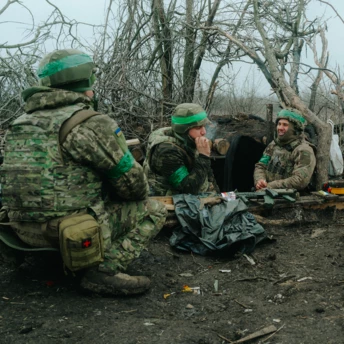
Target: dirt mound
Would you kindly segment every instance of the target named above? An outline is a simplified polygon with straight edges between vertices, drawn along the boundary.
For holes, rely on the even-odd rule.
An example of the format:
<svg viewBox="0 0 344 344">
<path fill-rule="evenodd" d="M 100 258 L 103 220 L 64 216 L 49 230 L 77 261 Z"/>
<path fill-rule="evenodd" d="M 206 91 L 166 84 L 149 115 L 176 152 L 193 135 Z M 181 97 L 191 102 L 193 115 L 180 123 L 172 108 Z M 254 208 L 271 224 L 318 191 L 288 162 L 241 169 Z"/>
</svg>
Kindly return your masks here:
<svg viewBox="0 0 344 344">
<path fill-rule="evenodd" d="M 221 138 L 219 137 L 228 138 L 239 135 L 248 136 L 254 138 L 255 140 L 264 144 L 267 144 L 269 139 L 269 128 L 268 122 L 258 116 L 252 115 L 242 114 L 238 114 L 240 115 L 230 117 L 226 116 L 214 116 L 211 118 L 212 124 L 207 127 L 208 137 L 212 139 L 215 138 Z"/>
</svg>

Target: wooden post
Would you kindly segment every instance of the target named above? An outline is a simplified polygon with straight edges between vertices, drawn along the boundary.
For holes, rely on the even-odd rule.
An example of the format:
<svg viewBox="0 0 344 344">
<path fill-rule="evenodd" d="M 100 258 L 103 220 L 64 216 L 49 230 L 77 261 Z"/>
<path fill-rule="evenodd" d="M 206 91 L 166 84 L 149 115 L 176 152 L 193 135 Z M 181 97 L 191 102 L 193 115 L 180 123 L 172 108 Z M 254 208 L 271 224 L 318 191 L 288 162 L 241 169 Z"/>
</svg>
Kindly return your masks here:
<svg viewBox="0 0 344 344">
<path fill-rule="evenodd" d="M 267 141 L 266 143 L 267 145 L 273 140 L 274 136 L 275 125 L 273 121 L 273 104 L 267 104 L 266 107 L 266 119 L 268 124 Z"/>
<path fill-rule="evenodd" d="M 216 152 L 220 155 L 226 155 L 228 150 L 230 146 L 230 144 L 228 140 L 221 138 L 217 139 L 213 140 L 215 141 L 211 141 L 209 140 L 210 149 L 215 152 Z"/>
<path fill-rule="evenodd" d="M 142 164 L 145 157 L 145 155 L 143 150 L 141 147 L 139 139 L 128 139 L 130 140 L 126 140 L 126 142 L 128 146 L 131 153 L 136 161 Z"/>
</svg>

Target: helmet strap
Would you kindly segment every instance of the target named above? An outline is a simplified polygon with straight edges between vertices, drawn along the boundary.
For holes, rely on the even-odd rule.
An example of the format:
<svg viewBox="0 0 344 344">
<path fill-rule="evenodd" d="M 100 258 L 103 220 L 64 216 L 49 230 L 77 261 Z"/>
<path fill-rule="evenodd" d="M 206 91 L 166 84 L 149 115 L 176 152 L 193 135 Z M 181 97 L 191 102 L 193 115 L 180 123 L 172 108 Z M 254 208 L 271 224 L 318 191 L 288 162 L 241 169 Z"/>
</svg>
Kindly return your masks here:
<svg viewBox="0 0 344 344">
<path fill-rule="evenodd" d="M 94 110 L 97 111 L 98 111 L 99 101 L 99 99 L 96 93 L 93 90 L 94 94 L 94 95 L 91 101 L 91 103 L 93 107 Z"/>
</svg>

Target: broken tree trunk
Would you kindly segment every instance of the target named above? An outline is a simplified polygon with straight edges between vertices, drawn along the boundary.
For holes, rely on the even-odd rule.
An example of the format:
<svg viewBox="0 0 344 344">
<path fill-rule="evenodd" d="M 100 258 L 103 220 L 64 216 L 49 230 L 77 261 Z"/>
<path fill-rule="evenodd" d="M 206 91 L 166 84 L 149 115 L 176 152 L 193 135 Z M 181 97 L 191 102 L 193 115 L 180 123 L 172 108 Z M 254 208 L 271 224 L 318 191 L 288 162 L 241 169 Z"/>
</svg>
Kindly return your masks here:
<svg viewBox="0 0 344 344">
<path fill-rule="evenodd" d="M 127 146 L 129 147 L 130 151 L 134 158 L 137 162 L 143 162 L 143 161 L 145 157 L 144 151 L 142 150 L 139 139 L 128 139 L 130 140 L 126 140 Z"/>
<path fill-rule="evenodd" d="M 210 148 L 214 151 L 221 155 L 226 155 L 227 152 L 230 146 L 230 144 L 226 139 L 220 138 L 218 139 L 213 140 L 215 141 L 209 141 Z"/>
</svg>

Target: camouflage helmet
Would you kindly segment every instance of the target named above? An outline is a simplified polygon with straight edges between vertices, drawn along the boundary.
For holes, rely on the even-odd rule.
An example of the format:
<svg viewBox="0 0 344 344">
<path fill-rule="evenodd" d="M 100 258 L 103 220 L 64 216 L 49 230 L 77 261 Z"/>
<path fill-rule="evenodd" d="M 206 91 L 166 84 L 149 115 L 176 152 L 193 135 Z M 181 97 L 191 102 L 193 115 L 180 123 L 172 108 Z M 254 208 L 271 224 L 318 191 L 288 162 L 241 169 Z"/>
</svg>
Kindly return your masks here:
<svg viewBox="0 0 344 344">
<path fill-rule="evenodd" d="M 76 49 L 65 49 L 63 50 L 57 50 L 45 56 L 40 63 L 37 73 L 39 78 L 39 82 L 40 86 L 61 88 L 78 92 L 83 92 L 87 90 L 91 90 L 95 79 L 94 71 L 95 67 L 92 58 L 88 55 Z"/>
<path fill-rule="evenodd" d="M 174 110 L 172 114 L 172 127 L 173 131 L 179 134 L 183 134 L 187 132 L 191 128 L 199 126 L 203 126 L 210 122 L 207 117 L 207 113 L 205 111 L 200 105 L 191 103 L 184 103 L 177 106 Z"/>
<path fill-rule="evenodd" d="M 276 126 L 281 118 L 287 120 L 293 124 L 296 131 L 302 132 L 304 130 L 305 120 L 303 116 L 295 112 L 286 109 L 282 109 L 277 115 L 276 122 Z"/>
</svg>

